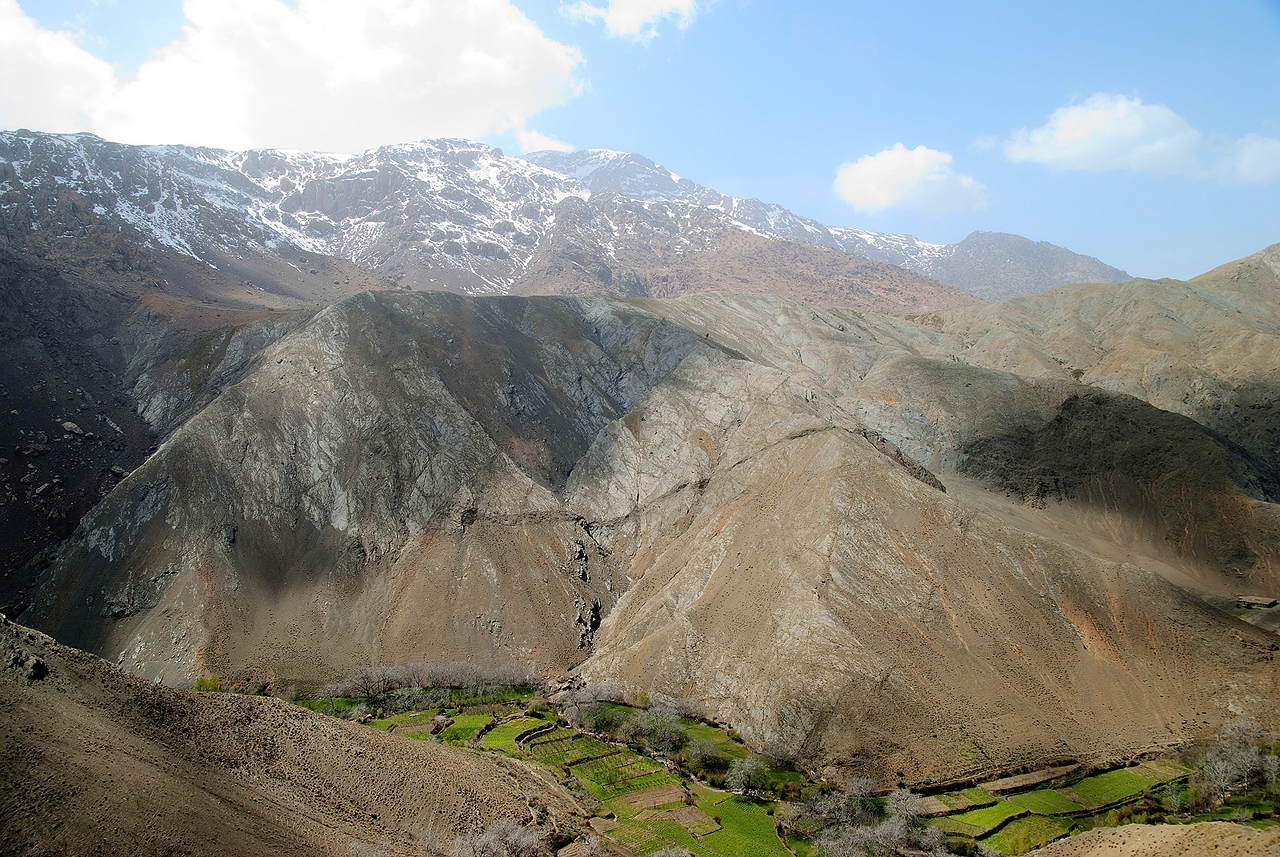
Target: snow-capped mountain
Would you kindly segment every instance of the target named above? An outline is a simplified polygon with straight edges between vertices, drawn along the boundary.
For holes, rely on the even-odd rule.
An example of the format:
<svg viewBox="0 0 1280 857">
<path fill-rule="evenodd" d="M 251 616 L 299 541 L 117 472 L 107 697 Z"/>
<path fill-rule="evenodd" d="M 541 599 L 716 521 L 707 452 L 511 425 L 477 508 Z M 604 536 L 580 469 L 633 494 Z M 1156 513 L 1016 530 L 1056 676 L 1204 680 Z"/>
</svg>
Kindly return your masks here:
<svg viewBox="0 0 1280 857">
<path fill-rule="evenodd" d="M 253 259 L 310 253 L 341 259 L 403 288 L 446 288 L 478 295 L 542 288 L 529 282 L 529 267 L 545 237 L 552 234 L 561 206 L 593 205 L 607 221 L 606 208 L 629 211 L 624 224 L 608 221 L 607 240 L 587 252 L 595 260 L 617 259 L 621 244 L 660 240 L 667 258 L 714 249 L 726 234 L 747 233 L 766 239 L 801 242 L 904 268 L 981 295 L 987 280 L 1000 280 L 1004 292 L 1025 293 L 1080 279 L 1119 280 L 1128 276 L 1091 259 L 1012 236 L 994 246 L 937 245 L 914 238 L 825 225 L 772 204 L 732 197 L 685 179 L 638 155 L 599 150 L 506 157 L 500 150 L 464 140 L 436 140 L 381 147 L 354 157 L 273 149 L 238 152 L 180 146 L 125 146 L 87 134 L 57 135 L 20 131 L 0 134 L 0 216 L 23 232 L 58 222 L 56 238 L 73 239 L 58 211 L 59 200 L 72 193 L 77 207 L 115 224 L 119 235 L 144 247 L 163 248 L 214 267 L 253 268 Z M 1047 266 L 1041 259 L 1027 260 L 1027 250 L 1050 248 L 1063 258 Z M 611 195 L 635 202 L 600 205 Z M 627 276 L 614 266 L 610 277 Z"/>
<path fill-rule="evenodd" d="M 639 155 L 596 149 L 568 153 L 552 151 L 531 153 L 523 157 L 541 166 L 578 179 L 593 193 L 612 192 L 643 200 L 679 202 L 717 210 L 745 226 L 773 236 L 810 243 L 902 267 L 989 300 L 1041 291 L 1071 282 L 1118 282 L 1130 279 L 1128 273 L 1057 246 L 1003 233 L 975 233 L 959 243 L 948 245 L 925 242 L 913 236 L 826 225 L 769 202 L 732 197 L 694 183 Z"/>
<path fill-rule="evenodd" d="M 589 194 L 580 183 L 489 147 L 460 140 L 440 140 L 384 147 L 354 157 L 281 150 L 237 152 L 179 146 L 123 146 L 87 134 L 63 136 L 19 132 L 0 134 L 0 160 L 9 166 L 0 175 L 0 210 L 7 219 L 24 218 L 37 230 L 59 191 L 69 190 L 84 198 L 98 215 L 111 215 L 133 228 L 148 246 L 161 246 L 212 264 L 221 256 L 289 249 L 341 258 L 417 287 L 449 286 L 470 292 L 506 292 L 553 219 L 554 205 L 568 196 Z"/>
</svg>

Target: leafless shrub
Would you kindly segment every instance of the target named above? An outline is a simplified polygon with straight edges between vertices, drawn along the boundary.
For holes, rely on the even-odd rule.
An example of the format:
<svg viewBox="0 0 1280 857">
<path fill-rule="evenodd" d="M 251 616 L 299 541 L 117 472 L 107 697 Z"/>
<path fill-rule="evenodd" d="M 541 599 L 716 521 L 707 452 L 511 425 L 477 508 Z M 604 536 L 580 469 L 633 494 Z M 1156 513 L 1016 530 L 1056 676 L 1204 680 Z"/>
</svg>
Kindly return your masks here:
<svg viewBox="0 0 1280 857">
<path fill-rule="evenodd" d="M 720 751 L 716 742 L 707 738 L 701 738 L 693 741 L 684 751 L 684 757 L 687 765 L 696 770 L 726 770 L 728 766 L 728 761 Z"/>
<path fill-rule="evenodd" d="M 886 808 L 890 816 L 900 817 L 909 820 L 915 819 L 924 814 L 925 806 L 921 798 L 908 790 L 904 789 L 898 789 L 889 795 Z"/>
<path fill-rule="evenodd" d="M 878 824 L 862 826 L 842 826 L 830 829 L 815 842 L 814 850 L 818 857 L 888 857 L 907 852 L 943 855 L 948 853 L 942 845 L 942 832 L 936 828 L 910 822 L 902 816 L 892 816 Z"/>
<path fill-rule="evenodd" d="M 456 852 L 457 857 L 538 857 L 546 851 L 543 835 L 537 828 L 522 826 L 512 818 L 503 818 L 495 821 L 481 834 L 464 837 L 458 840 Z"/>
<path fill-rule="evenodd" d="M 1268 789 L 1274 792 L 1280 779 L 1280 756 L 1269 753 L 1261 757 L 1261 770 Z"/>
<path fill-rule="evenodd" d="M 866 777 L 858 777 L 850 780 L 844 785 L 843 790 L 847 795 L 860 798 L 869 797 L 875 794 L 879 788 L 878 784 L 874 779 Z"/>
<path fill-rule="evenodd" d="M 370 707 L 364 703 L 359 704 L 335 711 L 335 713 L 344 719 L 355 722 L 360 722 L 370 714 Z"/>
<path fill-rule="evenodd" d="M 1221 803 L 1230 791 L 1247 784 L 1258 773 L 1263 771 L 1264 757 L 1262 752 L 1264 733 L 1255 722 L 1245 719 L 1239 719 L 1225 724 L 1220 731 L 1217 741 L 1211 746 L 1202 759 L 1196 780 L 1205 801 L 1211 804 Z"/>
<path fill-rule="evenodd" d="M 726 787 L 731 790 L 750 794 L 757 793 L 767 787 L 768 779 L 764 765 L 759 758 L 752 756 L 736 759 L 731 763 L 726 781 Z"/>
<path fill-rule="evenodd" d="M 611 852 L 607 843 L 601 836 L 594 834 L 589 834 L 583 842 L 583 847 L 581 851 L 581 857 L 609 857 Z"/>
<path fill-rule="evenodd" d="M 371 706 L 392 687 L 390 671 L 384 667 L 360 667 L 351 674 L 345 683 L 345 692 L 342 696 L 363 698 L 367 704 Z"/>
</svg>

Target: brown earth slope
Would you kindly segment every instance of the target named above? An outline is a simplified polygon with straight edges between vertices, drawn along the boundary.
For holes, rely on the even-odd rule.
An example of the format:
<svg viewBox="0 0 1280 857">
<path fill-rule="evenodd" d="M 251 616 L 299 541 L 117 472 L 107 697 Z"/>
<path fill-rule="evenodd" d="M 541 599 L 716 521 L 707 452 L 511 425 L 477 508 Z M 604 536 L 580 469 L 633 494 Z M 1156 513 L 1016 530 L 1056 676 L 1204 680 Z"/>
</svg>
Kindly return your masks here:
<svg viewBox="0 0 1280 857">
<path fill-rule="evenodd" d="M 1037 857 L 1204 857 L 1208 855 L 1230 855 L 1234 857 L 1272 857 L 1280 852 L 1280 829 L 1255 830 L 1241 825 L 1220 822 L 1185 825 L 1128 825 L 1113 829 L 1098 829 L 1055 843 L 1031 853 Z"/>
<path fill-rule="evenodd" d="M 0 854 L 227 854 L 246 855 L 379 853 L 405 855 L 434 853 L 422 844 L 430 838 L 446 843 L 504 816 L 529 824 L 537 810 L 548 810 L 547 828 L 576 829 L 574 803 L 543 772 L 521 763 L 437 744 L 400 738 L 309 712 L 272 698 L 181 692 L 123 675 L 105 662 L 0 618 L 0 806 L 4 832 Z"/>
<path fill-rule="evenodd" d="M 1277 507 L 1263 495 L 1250 454 L 1186 419 L 1070 381 L 1029 378 L 925 355 L 914 325 L 847 309 L 820 309 L 770 296 L 697 295 L 675 301 L 485 298 L 399 294 L 362 295 L 326 309 L 276 341 L 120 486 L 48 563 L 29 619 L 146 677 L 182 684 L 204 671 L 321 682 L 361 664 L 453 660 L 529 664 L 669 696 L 695 698 L 761 748 L 771 745 L 809 765 L 934 781 L 1070 755 L 1100 762 L 1190 740 L 1241 710 L 1270 723 L 1276 690 L 1275 637 L 1218 610 L 1203 594 L 1270 586 Z M 1148 455 L 1054 456 L 1053 421 L 1090 401 L 1089 422 L 1120 434 L 1154 432 Z M 1030 482 L 1051 471 L 1064 493 L 1131 481 L 1138 487 L 1088 519 L 1077 495 L 1013 498 L 1015 467 L 964 476 L 966 463 L 1017 454 Z M 1184 468 L 1164 448 L 1192 436 L 1202 467 Z M 1190 540 L 1167 543 L 1168 527 L 1190 508 Z M 972 443 L 1013 431 L 1005 446 L 975 452 Z M 1199 518 L 1215 502 L 1233 513 L 1212 526 Z M 946 494 L 921 462 L 961 490 Z"/>
</svg>

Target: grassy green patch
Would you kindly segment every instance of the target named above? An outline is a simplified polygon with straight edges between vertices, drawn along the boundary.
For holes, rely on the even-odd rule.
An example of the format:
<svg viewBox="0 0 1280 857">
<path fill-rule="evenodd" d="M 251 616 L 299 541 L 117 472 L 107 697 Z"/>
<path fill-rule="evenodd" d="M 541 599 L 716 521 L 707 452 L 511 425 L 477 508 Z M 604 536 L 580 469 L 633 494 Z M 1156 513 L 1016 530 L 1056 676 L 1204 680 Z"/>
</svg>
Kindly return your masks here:
<svg viewBox="0 0 1280 857">
<path fill-rule="evenodd" d="M 937 799 L 952 810 L 960 811 L 991 806 L 996 803 L 996 798 L 984 789 L 979 787 L 974 787 L 960 791 L 937 795 Z"/>
<path fill-rule="evenodd" d="M 696 854 L 707 855 L 708 849 L 703 848 L 683 826 L 672 820 L 635 821 L 631 820 L 614 829 L 609 835 L 639 854 L 646 854 L 672 846 L 685 848 Z"/>
<path fill-rule="evenodd" d="M 1252 828 L 1261 830 L 1276 827 L 1280 827 L 1280 822 L 1272 818 L 1257 819 L 1242 823 L 1245 825 Z"/>
<path fill-rule="evenodd" d="M 427 711 L 415 711 L 398 714 L 391 717 L 372 720 L 367 725 L 385 732 L 394 726 L 398 730 L 429 729 L 432 724 L 432 720 L 438 709 L 432 709 Z"/>
<path fill-rule="evenodd" d="M 415 740 L 430 741 L 436 740 L 436 736 L 427 731 L 423 730 L 424 731 L 413 731 L 398 733 L 404 737 Z"/>
<path fill-rule="evenodd" d="M 1157 784 L 1158 780 L 1153 776 L 1146 775 L 1138 768 L 1124 768 L 1085 778 L 1073 786 L 1061 789 L 1061 793 L 1085 808 L 1092 810 L 1135 798 Z"/>
<path fill-rule="evenodd" d="M 983 840 L 984 844 L 1010 855 L 1020 855 L 1041 847 L 1069 833 L 1075 824 L 1069 819 L 1055 818 L 1035 815 L 1013 820 L 1005 827 Z"/>
<path fill-rule="evenodd" d="M 797 857 L 808 857 L 812 854 L 813 848 L 812 842 L 809 838 L 793 834 L 788 834 L 787 839 L 787 843 Z"/>
<path fill-rule="evenodd" d="M 521 734 L 540 725 L 544 725 L 544 721 L 529 717 L 519 717 L 495 727 L 483 736 L 480 744 L 487 748 L 514 755 L 520 752 L 515 742 L 517 737 Z"/>
<path fill-rule="evenodd" d="M 1011 804 L 1022 807 L 1035 814 L 1043 816 L 1066 814 L 1082 811 L 1085 807 L 1056 791 L 1045 789 L 1011 796 L 1006 799 Z"/>
<path fill-rule="evenodd" d="M 1012 804 L 1006 801 L 997 801 L 993 806 L 977 809 L 940 819 L 937 821 L 948 821 L 979 830 L 975 835 L 980 836 L 996 829 L 1009 820 L 1027 814 L 1027 810 L 1023 807 Z"/>
<path fill-rule="evenodd" d="M 444 730 L 441 734 L 442 739 L 447 743 L 459 745 L 465 744 L 473 739 L 479 731 L 491 721 L 492 717 L 486 714 L 459 714 L 454 719 L 454 723 Z"/>
<path fill-rule="evenodd" d="M 616 749 L 593 738 L 569 729 L 559 728 L 548 734 L 539 736 L 526 744 L 526 749 L 540 762 L 547 765 L 571 764 L 580 760 L 604 755 Z"/>
<path fill-rule="evenodd" d="M 789 857 L 775 831 L 773 817 L 768 814 L 771 803 L 734 797 L 723 802 L 701 808 L 709 815 L 720 817 L 722 830 L 707 835 L 703 840 L 719 853 L 727 855 L 743 854 L 772 855 L 776 857 Z M 736 846 L 739 840 L 753 843 L 752 850 L 738 850 Z M 725 851 L 722 845 L 733 842 L 735 847 Z"/>
<path fill-rule="evenodd" d="M 344 712 L 361 704 L 359 700 L 336 697 L 329 697 L 317 699 L 298 699 L 295 704 L 315 712 L 335 716 L 341 716 Z"/>
</svg>

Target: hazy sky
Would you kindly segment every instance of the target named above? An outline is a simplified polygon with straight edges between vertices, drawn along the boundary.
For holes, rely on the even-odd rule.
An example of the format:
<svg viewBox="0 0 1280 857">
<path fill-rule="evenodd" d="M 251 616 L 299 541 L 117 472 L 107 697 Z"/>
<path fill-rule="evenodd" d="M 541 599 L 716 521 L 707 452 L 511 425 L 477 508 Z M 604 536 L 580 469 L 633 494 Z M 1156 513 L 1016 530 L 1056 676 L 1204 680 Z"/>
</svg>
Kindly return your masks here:
<svg viewBox="0 0 1280 857">
<path fill-rule="evenodd" d="M 1188 277 L 1280 241 L 1280 0 L 1223 0 L 1219 2 L 889 3 L 726 0 L 146 0 L 0 0 L 0 127 L 93 132 L 121 142 L 176 142 L 240 148 L 272 146 L 350 151 L 416 138 L 462 135 L 518 151 L 549 147 L 605 148 L 642 153 L 682 175 L 730 194 L 776 202 L 820 221 L 952 242 L 977 229 L 1014 232 L 1099 257 L 1136 275 Z"/>
</svg>

